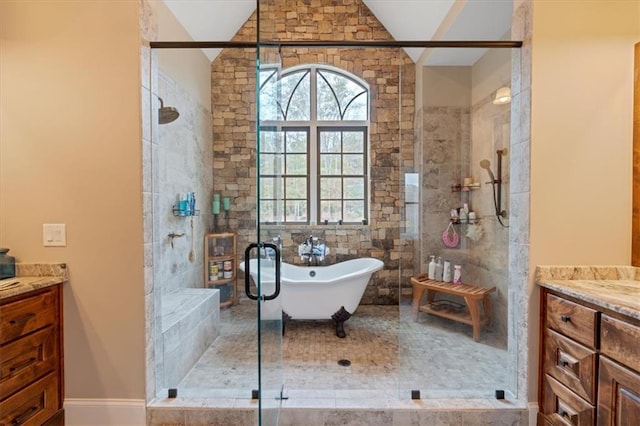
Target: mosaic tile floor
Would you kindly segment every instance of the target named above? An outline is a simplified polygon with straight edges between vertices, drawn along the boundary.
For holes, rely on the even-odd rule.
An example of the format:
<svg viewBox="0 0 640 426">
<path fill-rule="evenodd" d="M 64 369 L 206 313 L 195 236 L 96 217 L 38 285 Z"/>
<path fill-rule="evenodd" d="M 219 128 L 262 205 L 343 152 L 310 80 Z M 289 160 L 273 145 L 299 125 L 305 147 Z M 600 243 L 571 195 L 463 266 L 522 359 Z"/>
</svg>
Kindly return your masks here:
<svg viewBox="0 0 640 426">
<path fill-rule="evenodd" d="M 289 321 L 282 343 L 283 367 L 280 374 L 285 384 L 285 393 L 291 401 L 313 399 L 318 403 L 322 400 L 338 400 L 352 398 L 409 399 L 411 389 L 420 389 L 422 398 L 493 398 L 495 389 L 507 389 L 507 352 L 504 343 L 489 330 L 483 330 L 480 342 L 473 342 L 471 327 L 422 313 L 417 323 L 412 320 L 410 305 L 392 306 L 360 305 L 355 315 L 345 323 L 347 338 L 336 338 L 332 321 Z M 255 307 L 250 301 L 243 301 L 238 305 L 221 311 L 222 328 L 220 335 L 178 386 L 180 397 L 227 398 L 250 398 L 252 389 L 257 389 L 257 357 Z M 269 366 L 276 353 L 268 349 L 262 353 L 263 365 Z M 272 347 L 270 339 L 280 339 L 278 333 L 273 332 L 263 339 L 263 347 Z M 279 383 L 279 379 L 265 374 L 262 384 Z M 337 364 L 340 359 L 348 359 L 352 364 L 346 367 Z"/>
</svg>

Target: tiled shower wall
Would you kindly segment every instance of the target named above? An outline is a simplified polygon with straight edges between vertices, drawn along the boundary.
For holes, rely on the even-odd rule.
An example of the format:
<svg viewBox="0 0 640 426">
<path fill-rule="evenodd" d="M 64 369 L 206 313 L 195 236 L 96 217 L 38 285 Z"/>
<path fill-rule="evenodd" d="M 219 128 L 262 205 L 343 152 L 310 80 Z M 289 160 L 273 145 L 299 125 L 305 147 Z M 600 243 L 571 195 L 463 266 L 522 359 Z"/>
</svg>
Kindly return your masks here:
<svg viewBox="0 0 640 426">
<path fill-rule="evenodd" d="M 494 105 L 492 101 L 494 97 L 492 93 L 473 106 L 471 110 L 471 145 L 469 173 L 481 182 L 481 188 L 470 193 L 470 206 L 478 215 L 484 234 L 479 241 L 473 241 L 465 237 L 469 251 L 466 274 L 470 281 L 485 286 L 496 286 L 496 292 L 492 294 L 492 327 L 506 342 L 508 321 L 508 260 L 509 256 L 508 237 L 509 229 L 501 225 L 494 214 L 495 210 L 493 191 L 491 184 L 486 184 L 490 179 L 488 173 L 479 166 L 481 160 L 486 159 L 490 160 L 493 173 L 497 173 L 497 149 L 506 149 L 506 155 L 502 155 L 502 181 L 501 190 L 502 196 L 501 209 L 510 212 L 509 196 L 510 192 L 510 169 L 509 165 L 510 129 L 510 105 Z M 505 226 L 509 225 L 509 215 L 501 220 Z"/>
<path fill-rule="evenodd" d="M 376 273 L 363 299 L 363 303 L 397 303 L 400 285 L 411 288 L 407 278 L 414 274 L 413 249 L 410 242 L 401 240 L 403 213 L 403 189 L 402 172 L 412 166 L 415 75 L 413 62 L 402 49 L 282 48 L 282 69 L 301 64 L 328 64 L 357 75 L 370 85 L 371 94 L 370 157 L 370 216 L 368 225 L 331 226 L 267 227 L 270 234 L 282 235 L 286 262 L 296 262 L 297 248 L 305 235 L 312 234 L 326 240 L 333 254 L 326 260 L 327 264 L 348 258 L 370 256 L 382 259 L 385 263 L 385 269 Z M 255 121 L 256 114 L 255 73 L 255 49 L 226 49 L 212 62 L 212 84 L 214 192 L 232 199 L 229 228 L 239 234 L 238 245 L 240 250 L 255 239 L 256 212 Z M 390 35 L 360 0 L 348 1 L 319 0 L 310 5 L 308 1 L 298 0 L 261 7 L 262 35 L 267 34 L 274 40 L 393 40 Z M 233 41 L 254 41 L 256 37 L 256 18 L 255 13 L 236 34 Z"/>
<path fill-rule="evenodd" d="M 154 229 L 154 269 L 156 289 L 165 294 L 184 288 L 204 287 L 203 247 L 203 235 L 208 232 L 211 222 L 209 207 L 213 182 L 212 163 L 212 136 L 211 113 L 208 107 L 199 104 L 197 100 L 171 78 L 160 70 L 158 74 L 158 94 L 163 100 L 165 106 L 172 106 L 178 109 L 180 116 L 173 122 L 157 126 L 158 131 L 153 140 Z M 172 209 L 180 197 L 184 198 L 191 191 L 195 192 L 196 208 L 200 210 L 200 214 L 193 217 L 193 231 L 191 227 L 191 217 L 174 216 Z M 183 237 L 173 238 L 173 246 L 168 236 L 170 232 L 183 233 Z M 188 259 L 192 246 L 195 256 L 193 262 Z"/>
<path fill-rule="evenodd" d="M 480 169 L 479 160 L 485 158 L 491 160 L 492 168 L 496 174 L 495 150 L 509 147 L 509 123 L 510 117 L 508 105 L 493 105 L 489 96 L 470 108 L 458 107 L 425 107 L 423 114 L 423 139 L 422 202 L 423 208 L 421 242 L 421 272 L 426 272 L 430 254 L 462 266 L 464 282 L 487 286 L 496 286 L 497 290 L 492 296 L 493 308 L 492 322 L 494 330 L 507 338 L 507 285 L 508 247 L 507 243 L 508 229 L 500 226 L 494 215 L 493 194 L 491 185 L 485 184 L 489 179 L 485 171 Z M 465 203 L 476 213 L 483 231 L 483 237 L 476 242 L 466 236 L 468 224 L 457 224 L 453 226 L 460 237 L 460 244 L 454 248 L 447 248 L 442 241 L 442 233 L 448 227 L 451 209 L 462 207 Z M 509 158 L 503 156 L 503 165 L 502 208 L 508 210 Z M 452 192 L 452 185 L 461 184 L 464 177 L 473 177 L 483 183 L 478 190 Z M 508 226 L 508 219 L 503 222 Z"/>
<path fill-rule="evenodd" d="M 463 176 L 468 175 L 468 161 L 470 149 L 470 109 L 461 107 L 426 107 L 423 112 L 422 178 L 421 176 L 422 188 L 421 200 L 423 221 L 420 238 L 422 247 L 421 258 L 421 272 L 426 272 L 430 255 L 439 256 L 456 264 L 466 263 L 468 240 L 461 235 L 459 246 L 455 248 L 447 248 L 442 242 L 442 233 L 449 225 L 450 210 L 469 202 L 469 192 L 452 192 L 451 186 L 461 182 Z M 455 229 L 460 235 L 464 232 L 463 225 L 455 225 Z"/>
<path fill-rule="evenodd" d="M 212 182 L 212 144 L 211 113 L 207 107 L 199 104 L 196 99 L 169 76 L 158 69 L 154 75 L 157 79 L 154 84 L 155 93 L 163 99 L 164 105 L 175 107 L 181 114 L 173 123 L 157 124 L 158 99 L 153 94 L 151 102 L 153 112 L 151 170 L 153 194 L 153 293 L 155 301 L 154 315 L 155 319 L 155 379 L 158 389 L 176 384 L 181 378 L 175 374 L 187 372 L 193 363 L 213 339 L 213 332 L 207 321 L 198 321 L 197 325 L 173 335 L 172 340 L 179 349 L 171 351 L 165 346 L 167 339 L 165 330 L 169 325 L 162 322 L 167 313 L 163 305 L 167 303 L 172 294 L 186 288 L 200 288 L 204 287 L 203 246 L 203 235 L 209 230 L 211 218 L 206 207 L 210 198 Z M 180 198 L 186 197 L 186 192 L 195 192 L 196 209 L 201 210 L 198 216 L 186 217 L 174 215 L 173 209 Z M 193 322 L 191 306 L 184 312 L 185 320 Z M 171 239 L 169 233 L 183 234 L 183 236 Z M 188 256 L 193 250 L 193 260 Z"/>
</svg>

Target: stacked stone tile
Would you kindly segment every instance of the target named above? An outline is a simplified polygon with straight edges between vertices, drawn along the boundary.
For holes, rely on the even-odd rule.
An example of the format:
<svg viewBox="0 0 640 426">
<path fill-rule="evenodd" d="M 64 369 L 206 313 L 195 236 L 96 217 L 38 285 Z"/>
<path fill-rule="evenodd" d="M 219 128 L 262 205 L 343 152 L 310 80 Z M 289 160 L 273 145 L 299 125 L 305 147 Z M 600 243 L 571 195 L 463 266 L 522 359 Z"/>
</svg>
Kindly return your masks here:
<svg viewBox="0 0 640 426">
<path fill-rule="evenodd" d="M 340 68 L 364 79 L 370 86 L 371 101 L 370 148 L 370 216 L 368 225 L 277 227 L 260 227 L 271 234 L 281 235 L 284 241 L 286 262 L 297 262 L 297 246 L 307 234 L 325 238 L 333 253 L 326 261 L 331 263 L 351 258 L 371 256 L 382 259 L 386 265 L 384 270 L 376 273 L 363 298 L 363 303 L 397 303 L 400 284 L 411 291 L 408 279 L 413 273 L 413 248 L 411 242 L 403 242 L 400 236 L 403 225 L 402 173 L 413 168 L 415 65 L 402 49 L 374 48 L 282 48 L 281 55 L 283 69 L 300 64 L 325 64 Z M 230 225 L 239 235 L 238 246 L 243 247 L 256 239 L 255 228 L 257 217 L 256 194 L 256 86 L 255 81 L 256 49 L 226 49 L 212 62 L 212 83 L 214 192 L 233 198 Z M 391 35 L 360 0 L 287 0 L 260 5 L 260 41 L 345 40 L 392 40 Z M 235 35 L 233 41 L 255 41 L 257 28 L 255 12 Z M 262 47 L 260 53 L 262 64 L 272 62 L 277 55 L 277 49 Z M 402 262 L 402 277 L 397 273 Z"/>
</svg>

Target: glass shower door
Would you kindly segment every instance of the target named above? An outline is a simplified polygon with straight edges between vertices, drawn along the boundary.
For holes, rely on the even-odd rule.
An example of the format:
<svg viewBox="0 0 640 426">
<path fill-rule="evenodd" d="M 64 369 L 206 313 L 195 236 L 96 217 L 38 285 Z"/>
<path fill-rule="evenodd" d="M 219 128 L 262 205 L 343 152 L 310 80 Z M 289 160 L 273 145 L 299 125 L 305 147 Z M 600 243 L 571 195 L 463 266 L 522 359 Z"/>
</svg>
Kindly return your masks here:
<svg viewBox="0 0 640 426">
<path fill-rule="evenodd" d="M 257 230 L 258 240 L 256 257 L 258 306 L 256 319 L 258 328 L 257 341 L 258 353 L 259 402 L 258 425 L 278 425 L 280 409 L 284 398 L 283 363 L 282 350 L 283 320 L 280 291 L 281 237 L 266 227 L 277 221 L 278 214 L 282 214 L 284 189 L 282 147 L 284 140 L 284 135 L 277 126 L 263 127 L 264 117 L 277 110 L 279 106 L 279 79 L 281 64 L 278 47 L 266 47 L 259 44 L 257 51 L 257 76 L 256 80 L 257 112 L 258 119 L 256 145 L 257 171 Z M 266 84 L 268 90 L 262 90 Z"/>
</svg>

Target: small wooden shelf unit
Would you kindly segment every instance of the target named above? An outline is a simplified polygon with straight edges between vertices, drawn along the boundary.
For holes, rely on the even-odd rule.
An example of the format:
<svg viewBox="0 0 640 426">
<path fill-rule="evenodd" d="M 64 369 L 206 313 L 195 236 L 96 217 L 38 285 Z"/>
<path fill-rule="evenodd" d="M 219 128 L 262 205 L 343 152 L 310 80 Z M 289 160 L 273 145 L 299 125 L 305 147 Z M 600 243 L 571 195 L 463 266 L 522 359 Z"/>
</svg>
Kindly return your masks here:
<svg viewBox="0 0 640 426">
<path fill-rule="evenodd" d="M 204 242 L 204 281 L 207 288 L 219 288 L 220 292 L 220 307 L 223 308 L 235 304 L 237 297 L 236 290 L 237 268 L 236 233 L 212 233 L 205 235 Z"/>
<path fill-rule="evenodd" d="M 490 293 L 495 291 L 496 287 L 483 287 L 471 284 L 459 284 L 430 280 L 425 273 L 411 278 L 413 290 L 413 305 L 412 303 L 414 321 L 418 321 L 418 315 L 420 311 L 470 325 L 473 327 L 473 339 L 477 342 L 480 338 L 480 330 L 482 324 L 490 325 L 491 319 L 491 308 Z M 463 297 L 467 308 L 463 310 L 451 309 L 435 300 L 436 292 Z M 421 306 L 421 300 L 426 290 L 427 296 L 427 303 Z M 483 306 L 483 312 L 481 315 L 480 302 Z"/>
</svg>

